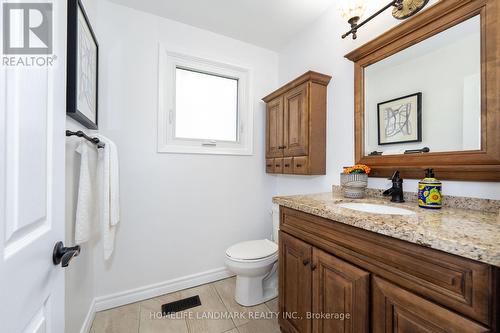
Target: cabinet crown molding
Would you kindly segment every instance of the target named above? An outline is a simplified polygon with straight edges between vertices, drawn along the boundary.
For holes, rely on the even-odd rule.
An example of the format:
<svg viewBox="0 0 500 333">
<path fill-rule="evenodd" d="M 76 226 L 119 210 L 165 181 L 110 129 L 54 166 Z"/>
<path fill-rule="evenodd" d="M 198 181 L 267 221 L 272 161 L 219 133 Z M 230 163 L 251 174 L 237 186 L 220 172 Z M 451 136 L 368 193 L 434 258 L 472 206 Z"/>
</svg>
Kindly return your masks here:
<svg viewBox="0 0 500 333">
<path fill-rule="evenodd" d="M 287 91 L 301 85 L 305 82 L 309 81 L 326 86 L 328 85 L 332 77 L 328 75 L 323 74 L 313 71 L 308 71 L 299 77 L 289 82 L 273 92 L 261 99 L 267 103 L 279 96 L 283 94 Z"/>
</svg>

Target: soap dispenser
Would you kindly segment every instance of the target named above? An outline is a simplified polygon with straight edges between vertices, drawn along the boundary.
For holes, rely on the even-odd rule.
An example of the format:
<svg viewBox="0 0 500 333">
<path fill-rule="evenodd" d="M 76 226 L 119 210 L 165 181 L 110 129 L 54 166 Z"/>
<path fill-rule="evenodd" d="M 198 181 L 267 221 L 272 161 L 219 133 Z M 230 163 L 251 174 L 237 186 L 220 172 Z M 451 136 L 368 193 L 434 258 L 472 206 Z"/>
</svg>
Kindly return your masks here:
<svg viewBox="0 0 500 333">
<path fill-rule="evenodd" d="M 425 170 L 425 178 L 419 181 L 418 196 L 418 201 L 419 207 L 426 208 L 434 209 L 438 209 L 442 207 L 442 197 L 441 192 L 442 188 L 442 184 L 439 180 L 435 178 L 434 174 L 433 169 L 429 168 Z"/>
</svg>

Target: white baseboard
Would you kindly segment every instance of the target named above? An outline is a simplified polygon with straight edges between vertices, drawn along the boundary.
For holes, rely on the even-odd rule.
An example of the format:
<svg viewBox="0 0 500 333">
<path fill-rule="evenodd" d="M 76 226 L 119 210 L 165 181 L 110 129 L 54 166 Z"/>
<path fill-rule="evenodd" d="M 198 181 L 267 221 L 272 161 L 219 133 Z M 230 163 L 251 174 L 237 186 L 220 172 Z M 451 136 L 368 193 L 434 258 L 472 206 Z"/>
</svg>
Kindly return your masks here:
<svg viewBox="0 0 500 333">
<path fill-rule="evenodd" d="M 234 274 L 229 271 L 224 267 L 215 269 L 170 280 L 113 294 L 97 297 L 94 299 L 93 306 L 94 310 L 93 313 L 140 301 L 173 292 L 197 286 L 233 276 Z"/>
<path fill-rule="evenodd" d="M 86 333 L 90 332 L 91 328 L 95 315 L 96 312 L 95 307 L 96 300 L 94 298 L 91 303 L 87 314 L 85 318 L 84 322 L 80 331 L 80 333 Z"/>
</svg>

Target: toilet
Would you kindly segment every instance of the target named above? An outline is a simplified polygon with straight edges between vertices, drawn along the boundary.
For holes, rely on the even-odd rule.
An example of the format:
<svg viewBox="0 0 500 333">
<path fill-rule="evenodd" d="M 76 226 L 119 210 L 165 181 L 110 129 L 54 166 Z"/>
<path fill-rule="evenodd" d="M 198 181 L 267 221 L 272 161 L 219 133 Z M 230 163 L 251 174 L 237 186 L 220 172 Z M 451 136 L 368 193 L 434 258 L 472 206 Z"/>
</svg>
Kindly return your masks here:
<svg viewBox="0 0 500 333">
<path fill-rule="evenodd" d="M 273 241 L 267 239 L 246 241 L 235 244 L 229 247 L 226 251 L 226 257 L 225 262 L 227 269 L 236 274 L 235 301 L 244 306 L 251 306 L 260 304 L 274 298 L 278 295 L 278 281 L 277 277 L 278 261 L 278 241 L 279 219 L 279 206 L 273 205 L 272 216 L 273 214 Z"/>
</svg>

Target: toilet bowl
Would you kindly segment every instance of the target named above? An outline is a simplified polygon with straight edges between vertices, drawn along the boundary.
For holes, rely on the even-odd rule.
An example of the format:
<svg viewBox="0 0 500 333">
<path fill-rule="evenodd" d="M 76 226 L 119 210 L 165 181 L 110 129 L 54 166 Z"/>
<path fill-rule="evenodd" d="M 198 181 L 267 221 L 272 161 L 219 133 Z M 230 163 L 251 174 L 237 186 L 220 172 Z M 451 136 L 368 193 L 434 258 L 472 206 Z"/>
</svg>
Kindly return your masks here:
<svg viewBox="0 0 500 333">
<path fill-rule="evenodd" d="M 236 275 L 235 301 L 244 306 L 251 306 L 260 304 L 274 298 L 278 295 L 278 280 L 277 276 L 278 266 L 278 248 L 279 208 L 273 205 L 273 241 L 266 239 L 241 242 L 229 247 L 226 251 L 225 263 L 227 268 Z"/>
<path fill-rule="evenodd" d="M 251 306 L 265 302 L 277 296 L 277 270 L 278 246 L 270 240 L 265 239 L 261 240 L 248 241 L 236 244 L 227 249 L 225 262 L 228 269 L 232 272 L 236 274 L 236 280 L 235 299 L 238 304 L 245 306 Z"/>
</svg>

